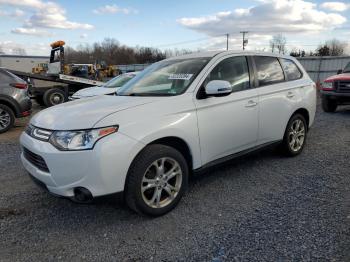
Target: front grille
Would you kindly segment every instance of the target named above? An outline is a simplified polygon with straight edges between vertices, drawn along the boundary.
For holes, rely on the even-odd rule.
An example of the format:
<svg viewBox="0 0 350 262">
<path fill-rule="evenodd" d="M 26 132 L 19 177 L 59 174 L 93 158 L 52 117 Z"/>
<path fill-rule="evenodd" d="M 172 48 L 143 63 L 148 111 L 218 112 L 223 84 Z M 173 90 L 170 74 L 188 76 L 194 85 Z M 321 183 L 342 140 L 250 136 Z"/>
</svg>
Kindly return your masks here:
<svg viewBox="0 0 350 262">
<path fill-rule="evenodd" d="M 346 92 L 346 93 L 350 92 L 350 81 L 339 81 L 337 84 L 337 91 L 340 92 Z"/>
<path fill-rule="evenodd" d="M 26 148 L 23 148 L 23 153 L 25 158 L 32 164 L 39 169 L 45 172 L 49 172 L 49 170 L 44 159 L 40 156 L 32 152 Z"/>
</svg>

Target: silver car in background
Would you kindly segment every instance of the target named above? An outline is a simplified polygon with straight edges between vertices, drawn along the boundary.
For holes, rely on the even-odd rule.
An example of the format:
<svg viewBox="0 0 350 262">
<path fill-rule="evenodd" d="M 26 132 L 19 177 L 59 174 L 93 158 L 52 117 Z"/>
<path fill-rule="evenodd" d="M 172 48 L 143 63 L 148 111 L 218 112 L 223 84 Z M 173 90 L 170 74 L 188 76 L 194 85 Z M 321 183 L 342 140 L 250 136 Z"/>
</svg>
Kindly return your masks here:
<svg viewBox="0 0 350 262">
<path fill-rule="evenodd" d="M 28 86 L 26 82 L 20 78 L 3 68 L 0 68 L 0 134 L 5 132 L 9 130 L 14 124 L 16 118 L 24 117 L 30 115 L 32 106 L 30 98 L 28 95 Z"/>
<path fill-rule="evenodd" d="M 69 99 L 70 101 L 78 99 L 92 97 L 102 95 L 109 95 L 114 94 L 117 90 L 118 88 L 122 86 L 128 82 L 138 74 L 138 72 L 131 72 L 129 73 L 125 73 L 118 76 L 112 79 L 107 82 L 102 86 L 95 86 L 87 88 L 82 89 L 73 94 Z"/>
</svg>

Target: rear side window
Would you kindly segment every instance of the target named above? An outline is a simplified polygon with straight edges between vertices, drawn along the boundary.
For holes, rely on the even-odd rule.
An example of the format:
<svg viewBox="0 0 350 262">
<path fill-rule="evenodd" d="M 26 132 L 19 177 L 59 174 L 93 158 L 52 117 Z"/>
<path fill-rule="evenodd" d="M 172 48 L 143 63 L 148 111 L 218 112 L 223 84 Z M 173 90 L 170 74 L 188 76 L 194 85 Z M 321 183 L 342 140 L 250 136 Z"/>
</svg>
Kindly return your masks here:
<svg viewBox="0 0 350 262">
<path fill-rule="evenodd" d="M 259 84 L 259 86 L 269 85 L 271 84 L 278 83 L 284 81 L 284 74 L 281 66 L 277 58 L 276 57 L 258 56 L 254 58 L 255 60 L 256 65 L 257 69 L 257 76 Z"/>
<path fill-rule="evenodd" d="M 296 80 L 301 78 L 302 77 L 302 73 L 301 72 L 297 66 L 292 60 L 286 59 L 281 59 L 282 65 L 285 72 L 288 80 Z"/>
<path fill-rule="evenodd" d="M 233 92 L 243 91 L 250 88 L 250 82 L 248 66 L 246 57 L 242 56 L 243 57 L 232 57 L 225 59 L 218 64 L 210 73 L 207 78 L 205 82 L 206 83 L 213 80 L 224 80 L 230 82 Z"/>
</svg>

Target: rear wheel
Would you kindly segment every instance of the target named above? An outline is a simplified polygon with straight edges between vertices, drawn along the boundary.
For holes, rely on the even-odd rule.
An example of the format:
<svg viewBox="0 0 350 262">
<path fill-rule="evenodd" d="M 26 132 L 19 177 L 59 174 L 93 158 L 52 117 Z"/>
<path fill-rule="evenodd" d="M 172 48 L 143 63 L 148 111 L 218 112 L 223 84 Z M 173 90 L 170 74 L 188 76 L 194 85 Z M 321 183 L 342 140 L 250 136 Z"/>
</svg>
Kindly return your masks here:
<svg viewBox="0 0 350 262">
<path fill-rule="evenodd" d="M 152 216 L 160 216 L 172 210 L 178 203 L 186 190 L 188 178 L 188 166 L 182 154 L 175 149 L 168 146 L 155 144 L 148 146 L 136 157 L 131 166 L 128 174 L 128 178 L 126 184 L 125 198 L 129 207 L 135 211 L 140 213 Z"/>
<path fill-rule="evenodd" d="M 7 131 L 11 128 L 13 127 L 15 120 L 15 116 L 13 111 L 12 110 L 12 109 L 5 105 L 0 104 L 0 133 L 3 133 Z"/>
<path fill-rule="evenodd" d="M 43 100 L 46 106 L 49 107 L 63 103 L 67 101 L 66 95 L 64 91 L 57 88 L 53 88 L 46 91 L 43 97 Z"/>
<path fill-rule="evenodd" d="M 287 127 L 285 131 L 283 142 L 282 141 L 281 148 L 283 153 L 288 156 L 295 156 L 301 153 L 304 147 L 306 141 L 307 131 L 307 125 L 305 119 L 302 115 L 298 114 L 294 114 L 296 115 L 292 116 L 287 125 Z"/>
<path fill-rule="evenodd" d="M 326 96 L 322 96 L 322 108 L 324 111 L 325 112 L 335 112 L 337 108 L 337 101 L 335 100 L 330 99 Z"/>
</svg>

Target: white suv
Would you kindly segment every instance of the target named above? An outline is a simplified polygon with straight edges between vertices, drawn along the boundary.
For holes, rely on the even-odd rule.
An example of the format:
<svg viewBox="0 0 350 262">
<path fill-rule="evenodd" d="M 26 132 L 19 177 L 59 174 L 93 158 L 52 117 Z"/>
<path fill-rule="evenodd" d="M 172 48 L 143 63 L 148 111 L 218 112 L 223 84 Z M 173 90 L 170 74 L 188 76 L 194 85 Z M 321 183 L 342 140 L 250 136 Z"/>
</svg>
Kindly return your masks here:
<svg viewBox="0 0 350 262">
<path fill-rule="evenodd" d="M 212 52 L 199 53 L 167 59 L 150 66 L 121 88 L 116 96 L 103 96 L 70 102 L 44 110 L 33 117 L 27 129 L 21 136 L 22 153 L 21 158 L 24 166 L 34 179 L 54 194 L 70 198 L 80 202 L 89 201 L 95 197 L 123 191 L 127 203 L 134 211 L 155 216 L 164 214 L 176 206 L 185 191 L 190 173 L 277 142 L 286 154 L 292 156 L 299 154 L 304 147 L 308 129 L 313 123 L 316 107 L 316 90 L 315 85 L 297 60 L 291 57 L 272 54 L 248 52 Z"/>
</svg>

